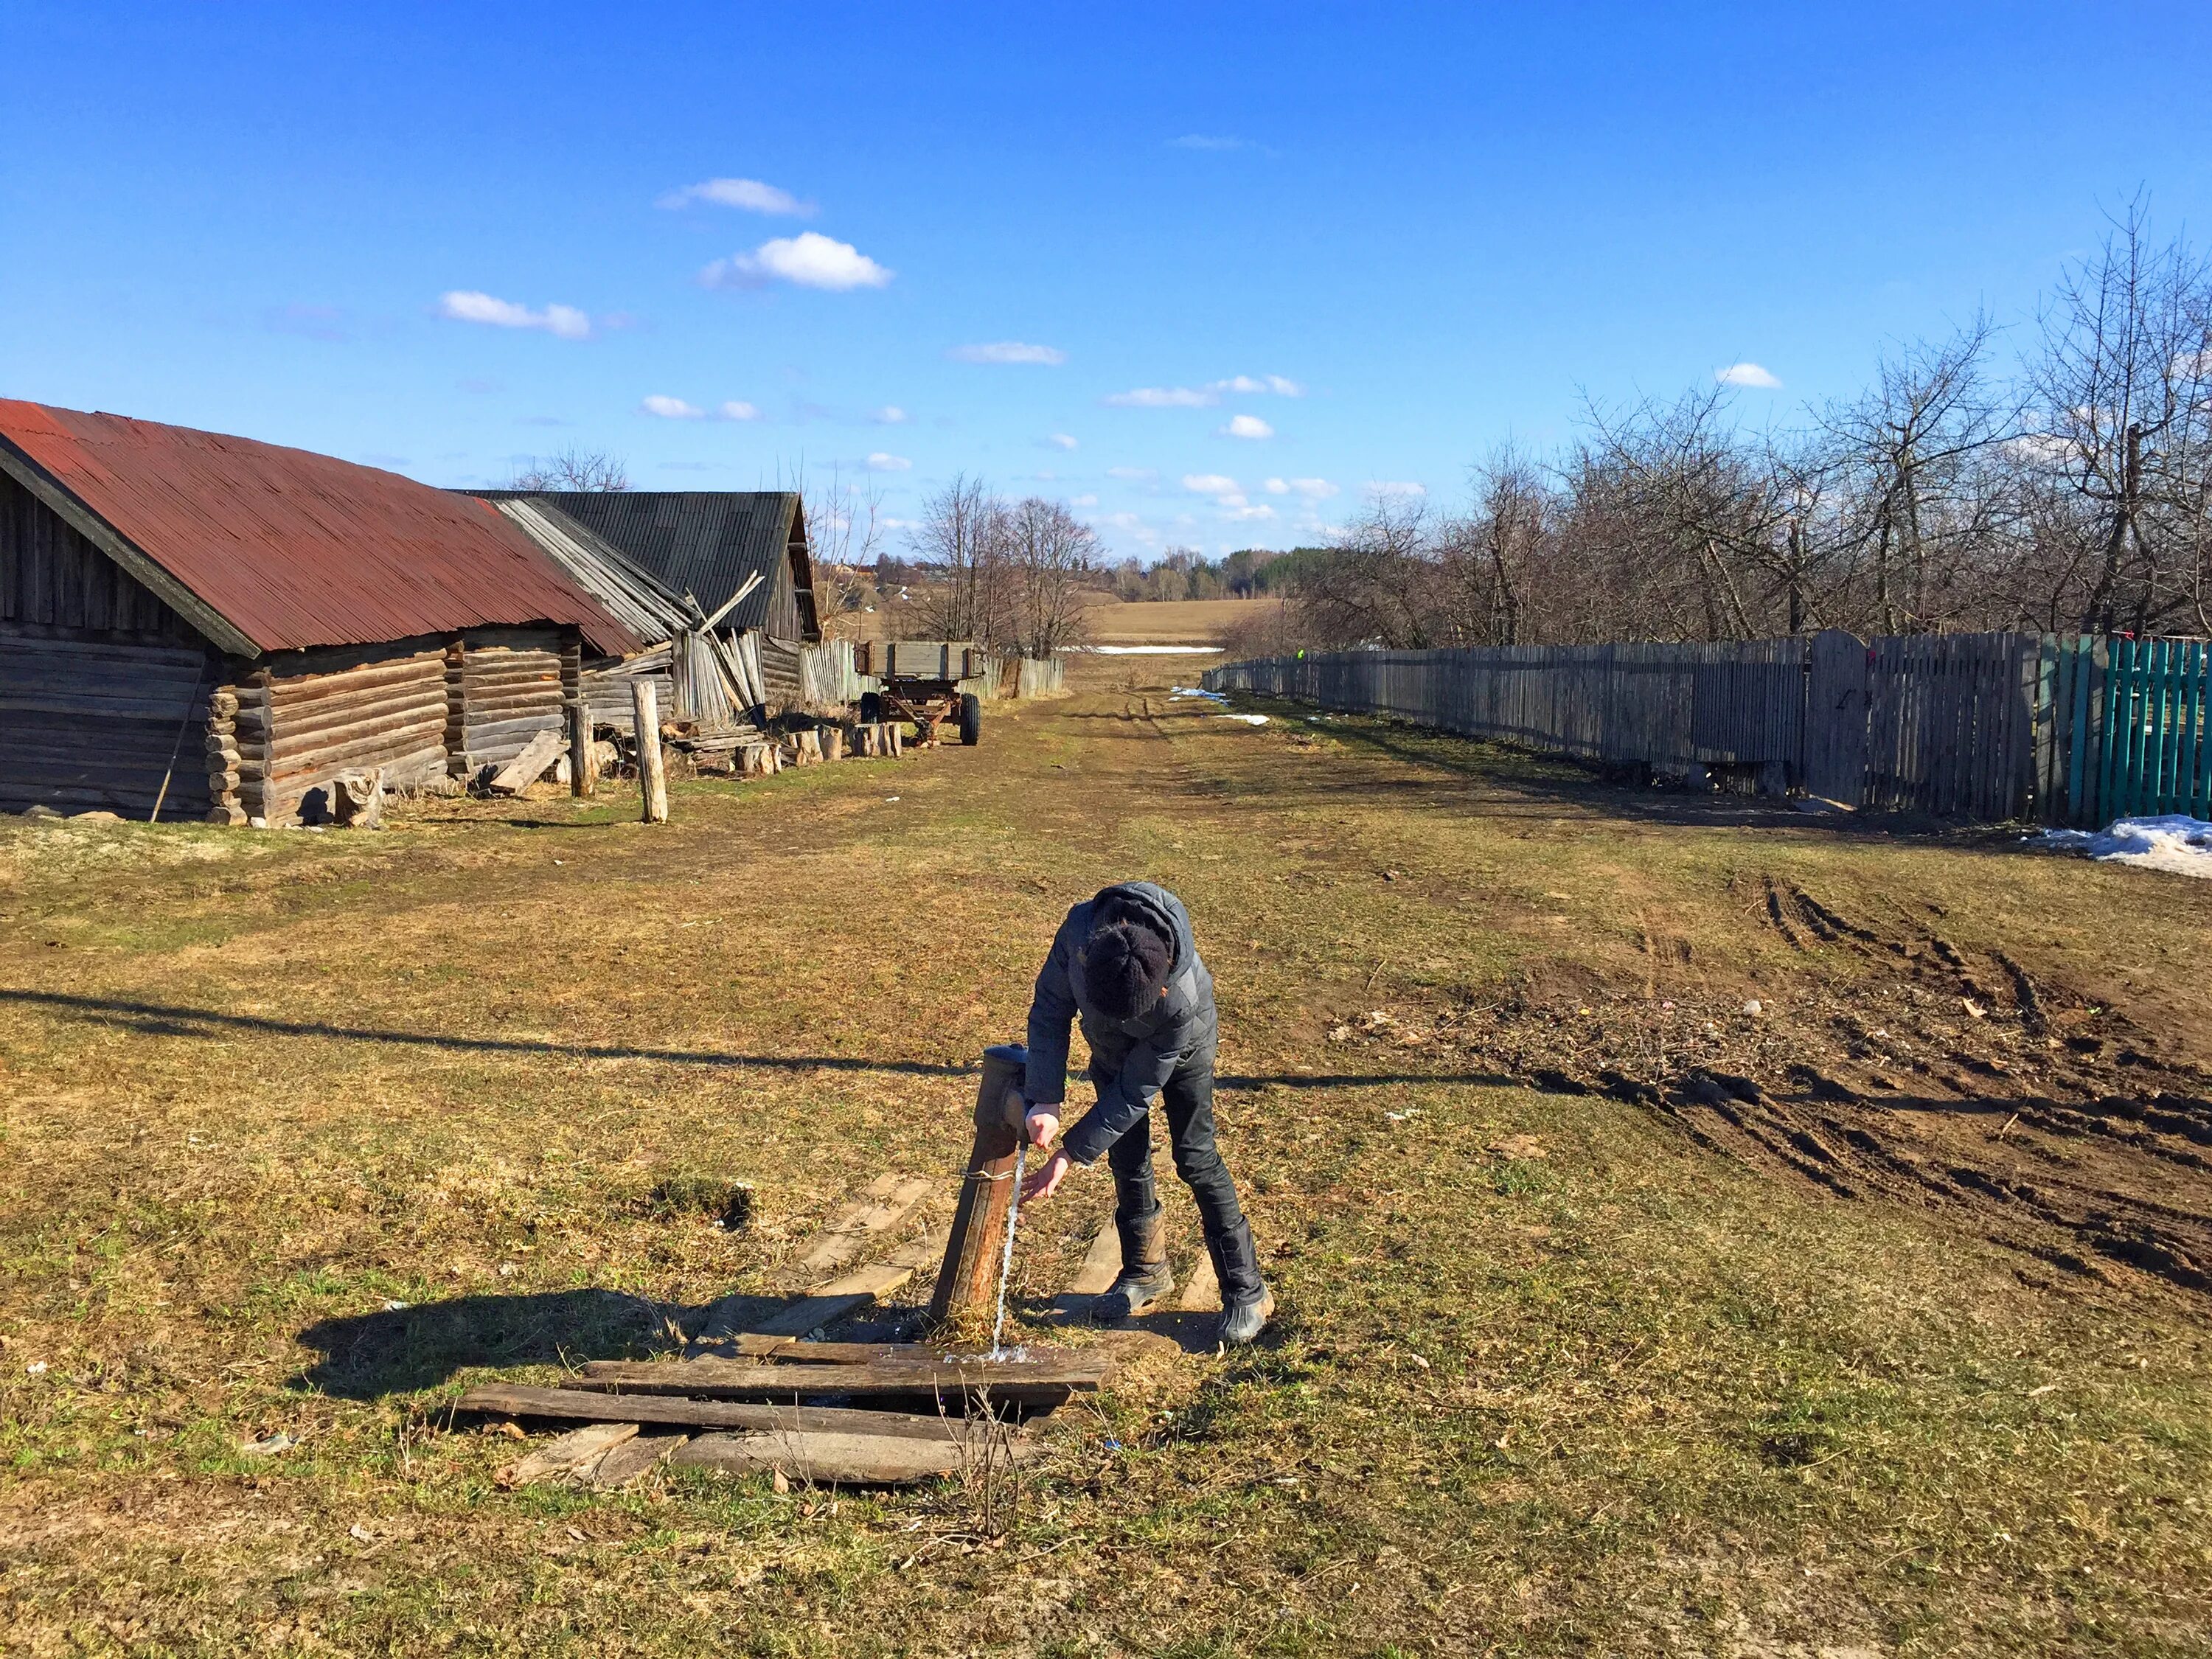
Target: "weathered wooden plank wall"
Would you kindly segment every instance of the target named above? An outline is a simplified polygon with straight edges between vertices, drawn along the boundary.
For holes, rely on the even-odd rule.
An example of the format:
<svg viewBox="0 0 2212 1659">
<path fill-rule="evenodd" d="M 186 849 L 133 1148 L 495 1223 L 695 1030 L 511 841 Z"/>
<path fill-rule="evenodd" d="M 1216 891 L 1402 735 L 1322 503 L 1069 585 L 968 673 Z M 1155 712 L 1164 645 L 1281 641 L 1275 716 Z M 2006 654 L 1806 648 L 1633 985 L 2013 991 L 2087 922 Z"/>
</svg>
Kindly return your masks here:
<svg viewBox="0 0 2212 1659">
<path fill-rule="evenodd" d="M 1516 647 L 1416 652 L 1358 651 L 1261 659 L 1207 671 L 1202 683 L 1382 715 L 1591 759 L 1685 773 L 1692 765 L 1781 766 L 1790 783 L 1845 805 L 1993 821 L 2033 817 L 2056 823 L 2099 825 L 2122 816 L 2176 812 L 2212 818 L 2212 651 L 2203 641 L 2001 634 L 1860 639 L 1838 631 L 1812 637 L 1733 644 Z"/>
<path fill-rule="evenodd" d="M 111 811 L 137 820 L 149 817 L 159 802 L 162 819 L 200 818 L 210 806 L 200 733 L 219 661 L 204 647 L 119 643 L 49 637 L 0 625 L 0 810 L 21 811 L 39 804 L 63 811 Z"/>
</svg>

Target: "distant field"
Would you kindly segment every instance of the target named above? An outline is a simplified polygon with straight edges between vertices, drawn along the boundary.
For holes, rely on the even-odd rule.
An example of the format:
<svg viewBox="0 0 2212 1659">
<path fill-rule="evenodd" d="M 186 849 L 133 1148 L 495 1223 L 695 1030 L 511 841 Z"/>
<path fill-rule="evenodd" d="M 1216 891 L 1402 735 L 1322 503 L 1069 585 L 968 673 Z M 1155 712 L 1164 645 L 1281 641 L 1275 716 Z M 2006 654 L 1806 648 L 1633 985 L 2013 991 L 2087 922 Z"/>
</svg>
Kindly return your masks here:
<svg viewBox="0 0 2212 1659">
<path fill-rule="evenodd" d="M 1109 599 L 1087 609 L 1085 613 L 1095 643 L 1171 643 L 1218 644 L 1231 626 L 1266 615 L 1280 602 L 1272 599 L 1129 603 Z"/>
</svg>

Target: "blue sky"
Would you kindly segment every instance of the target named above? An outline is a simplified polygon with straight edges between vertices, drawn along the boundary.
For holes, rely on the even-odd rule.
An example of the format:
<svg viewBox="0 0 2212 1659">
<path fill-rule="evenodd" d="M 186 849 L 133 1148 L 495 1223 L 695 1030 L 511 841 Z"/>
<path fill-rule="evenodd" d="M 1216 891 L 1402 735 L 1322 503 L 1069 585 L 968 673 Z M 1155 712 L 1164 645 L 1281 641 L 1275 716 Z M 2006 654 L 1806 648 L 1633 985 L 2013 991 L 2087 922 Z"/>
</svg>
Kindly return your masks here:
<svg viewBox="0 0 2212 1659">
<path fill-rule="evenodd" d="M 1742 417 L 1763 422 L 1860 385 L 1884 339 L 1937 331 L 1982 305 L 2022 325 L 2054 274 L 2141 187 L 2163 231 L 2203 225 L 2212 179 L 2212 8 L 2179 6 L 139 6 L 15 0 L 0 15 L 0 394 L 202 426 L 336 453 L 443 484 L 500 482 L 518 457 L 576 444 L 617 453 L 640 488 L 748 488 L 836 471 L 879 484 L 893 520 L 956 471 L 1074 501 L 1119 554 L 1310 541 L 1382 483 L 1461 499 L 1469 463 L 1508 436 L 1542 449 L 1571 435 L 1579 400 L 1677 393 L 1734 363 L 1758 363 L 1781 386 L 1738 393 Z"/>
</svg>

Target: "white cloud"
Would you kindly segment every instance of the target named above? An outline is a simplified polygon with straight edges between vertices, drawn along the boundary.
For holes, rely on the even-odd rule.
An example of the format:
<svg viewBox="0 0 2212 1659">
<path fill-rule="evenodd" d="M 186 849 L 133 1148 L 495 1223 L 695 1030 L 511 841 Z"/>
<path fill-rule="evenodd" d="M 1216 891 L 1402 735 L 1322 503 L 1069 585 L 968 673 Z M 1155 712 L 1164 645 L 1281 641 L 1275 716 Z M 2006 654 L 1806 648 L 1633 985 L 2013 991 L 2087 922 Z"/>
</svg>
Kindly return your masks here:
<svg viewBox="0 0 2212 1659">
<path fill-rule="evenodd" d="M 895 273 L 848 244 L 809 230 L 793 238 L 775 238 L 762 244 L 753 252 L 713 262 L 701 274 L 701 282 L 708 287 L 754 287 L 776 278 L 796 285 L 834 291 L 848 291 L 860 287 L 881 288 L 890 282 Z"/>
<path fill-rule="evenodd" d="M 1065 451 L 1073 451 L 1079 447 L 1079 441 L 1072 435 L 1065 433 L 1056 433 L 1050 435 L 1047 441 L 1054 447 Z"/>
<path fill-rule="evenodd" d="M 1248 440 L 1263 440 L 1275 436 L 1275 430 L 1268 422 L 1254 416 L 1241 413 L 1233 416 L 1225 426 L 1218 429 L 1219 435 Z"/>
<path fill-rule="evenodd" d="M 718 418 L 727 421 L 748 422 L 761 419 L 761 411 L 751 403 L 741 400 L 727 400 L 720 404 L 716 412 Z"/>
<path fill-rule="evenodd" d="M 1066 352 L 1047 345 L 1014 341 L 1002 341 L 962 345 L 949 349 L 946 356 L 952 360 L 969 363 L 1006 365 L 1061 366 L 1068 360 Z"/>
<path fill-rule="evenodd" d="M 1218 394 L 1206 390 L 1181 387 L 1140 387 L 1127 392 L 1107 395 L 1103 400 L 1109 406 L 1138 408 L 1201 408 L 1212 406 L 1218 401 Z"/>
<path fill-rule="evenodd" d="M 1304 387 L 1298 383 L 1279 375 L 1255 377 L 1239 374 L 1212 384 L 1210 390 L 1249 395 L 1265 393 L 1293 398 L 1304 396 Z"/>
<path fill-rule="evenodd" d="M 867 455 L 866 464 L 869 470 L 880 472 L 902 472 L 911 469 L 913 463 L 908 459 L 884 452 L 875 452 Z"/>
<path fill-rule="evenodd" d="M 657 206 L 665 209 L 681 209 L 698 201 L 766 215 L 810 217 L 817 211 L 814 204 L 802 202 L 781 188 L 754 179 L 734 178 L 715 178 L 667 192 L 658 199 Z"/>
<path fill-rule="evenodd" d="M 1075 507 L 1085 508 L 1096 507 L 1098 503 L 1098 497 L 1094 494 L 1084 494 L 1071 498 L 1069 505 Z"/>
<path fill-rule="evenodd" d="M 441 295 L 437 313 L 449 319 L 507 328 L 541 330 L 563 339 L 582 339 L 590 336 L 590 319 L 581 309 L 550 303 L 539 311 L 478 291 L 454 290 Z"/>
<path fill-rule="evenodd" d="M 1730 365 L 1716 371 L 1715 378 L 1719 384 L 1729 386 L 1766 390 L 1780 389 L 1783 383 L 1772 373 L 1756 362 L 1744 362 Z"/>
<path fill-rule="evenodd" d="M 705 410 L 681 398 L 663 394 L 654 394 L 645 397 L 641 404 L 641 412 L 665 419 L 699 419 L 704 417 Z"/>
<path fill-rule="evenodd" d="M 904 424 L 910 419 L 907 411 L 896 405 L 885 405 L 876 411 L 872 419 L 878 424 Z"/>
<path fill-rule="evenodd" d="M 1158 476 L 1153 469 L 1124 466 L 1113 466 L 1106 469 L 1107 476 L 1120 481 L 1140 483 L 1152 481 Z"/>
<path fill-rule="evenodd" d="M 1288 397 L 1302 397 L 1304 388 L 1298 383 L 1281 375 L 1253 376 L 1239 374 L 1198 386 L 1141 387 L 1107 396 L 1103 401 L 1110 406 L 1139 408 L 1206 408 L 1217 405 L 1224 395 L 1249 395 L 1268 394 Z"/>
<path fill-rule="evenodd" d="M 1185 475 L 1182 480 L 1182 488 L 1189 493 L 1221 497 L 1238 495 L 1240 487 L 1235 479 L 1223 475 Z"/>
<path fill-rule="evenodd" d="M 1296 494 L 1310 501 L 1324 500 L 1340 493 L 1338 486 L 1323 478 L 1315 477 L 1291 478 L 1286 481 L 1289 492 Z"/>
<path fill-rule="evenodd" d="M 1367 490 L 1371 495 L 1384 496 L 1421 497 L 1428 493 L 1425 485 L 1418 482 L 1402 481 L 1370 481 L 1367 483 Z"/>
<path fill-rule="evenodd" d="M 1224 508 L 1224 518 L 1232 521 L 1259 520 L 1272 520 L 1277 517 L 1275 508 L 1265 504 L 1248 505 L 1240 498 L 1224 499 L 1222 504 Z"/>
</svg>

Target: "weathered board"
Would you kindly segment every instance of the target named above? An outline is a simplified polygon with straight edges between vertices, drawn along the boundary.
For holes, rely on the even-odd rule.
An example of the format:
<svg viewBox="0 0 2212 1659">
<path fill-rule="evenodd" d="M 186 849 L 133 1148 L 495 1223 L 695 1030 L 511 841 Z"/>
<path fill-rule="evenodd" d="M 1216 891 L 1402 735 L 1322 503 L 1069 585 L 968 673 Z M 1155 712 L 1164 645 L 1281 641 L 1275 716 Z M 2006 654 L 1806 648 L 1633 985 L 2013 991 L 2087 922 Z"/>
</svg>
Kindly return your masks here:
<svg viewBox="0 0 2212 1659">
<path fill-rule="evenodd" d="M 460 1412 L 574 1423 L 611 1422 L 782 1432 L 817 1431 L 901 1436 L 929 1440 L 953 1438 L 968 1431 L 963 1419 L 896 1412 L 811 1406 L 776 1405 L 629 1394 L 619 1395 L 589 1390 L 483 1383 L 465 1392 L 454 1406 Z"/>
</svg>

